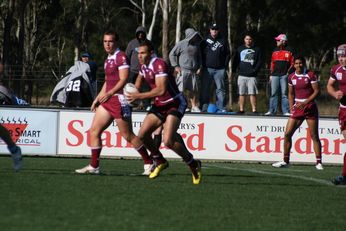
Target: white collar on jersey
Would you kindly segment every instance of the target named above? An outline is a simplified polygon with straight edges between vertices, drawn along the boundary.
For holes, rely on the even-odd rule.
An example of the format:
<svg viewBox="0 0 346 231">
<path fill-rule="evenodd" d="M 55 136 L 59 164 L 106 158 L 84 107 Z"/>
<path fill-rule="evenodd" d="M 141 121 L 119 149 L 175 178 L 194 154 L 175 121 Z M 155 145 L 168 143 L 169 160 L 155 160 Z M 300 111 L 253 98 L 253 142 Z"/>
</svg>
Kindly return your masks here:
<svg viewBox="0 0 346 231">
<path fill-rule="evenodd" d="M 117 52 L 118 54 L 120 50 L 118 47 L 113 54 L 109 54 L 107 58 L 108 59 L 115 59 L 117 54 Z"/>
</svg>

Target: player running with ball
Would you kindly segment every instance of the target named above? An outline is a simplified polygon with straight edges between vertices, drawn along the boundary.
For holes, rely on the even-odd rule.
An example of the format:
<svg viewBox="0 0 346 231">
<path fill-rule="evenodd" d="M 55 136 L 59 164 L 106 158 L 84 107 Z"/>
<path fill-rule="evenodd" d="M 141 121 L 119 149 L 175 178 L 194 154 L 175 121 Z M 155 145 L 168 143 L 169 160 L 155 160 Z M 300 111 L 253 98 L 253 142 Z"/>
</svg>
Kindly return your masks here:
<svg viewBox="0 0 346 231">
<path fill-rule="evenodd" d="M 136 86 L 139 90 L 143 79 L 148 83 L 151 89 L 149 92 L 138 93 L 134 93 L 127 95 L 127 100 L 130 102 L 140 99 L 154 98 L 154 104 L 145 118 L 141 127 L 138 135 L 150 152 L 154 153 L 158 151 L 158 149 L 154 144 L 151 136 L 154 131 L 161 126 L 163 126 L 163 141 L 164 145 L 172 150 L 177 154 L 182 157 L 185 163 L 189 166 L 192 173 L 193 184 L 199 184 L 201 180 L 201 163 L 199 160 L 195 160 L 192 154 L 187 149 L 181 136 L 177 133 L 181 120 L 184 115 L 187 106 L 187 102 L 183 94 L 179 92 L 173 75 L 169 74 L 167 64 L 161 59 L 153 55 L 153 48 L 151 44 L 145 41 L 138 46 L 138 57 L 141 65 L 139 75 L 136 81 Z M 156 178 L 164 169 L 168 167 L 168 162 L 162 157 L 154 156 L 157 163 L 156 167 L 153 172 L 148 176 L 152 179 Z"/>
</svg>

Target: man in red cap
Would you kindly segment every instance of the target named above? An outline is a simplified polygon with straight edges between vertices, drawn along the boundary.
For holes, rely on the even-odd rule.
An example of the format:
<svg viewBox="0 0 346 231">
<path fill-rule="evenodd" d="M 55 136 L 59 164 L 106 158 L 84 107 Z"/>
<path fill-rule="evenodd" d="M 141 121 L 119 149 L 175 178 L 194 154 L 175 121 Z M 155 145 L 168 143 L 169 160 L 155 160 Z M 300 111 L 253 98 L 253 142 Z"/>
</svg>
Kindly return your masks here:
<svg viewBox="0 0 346 231">
<path fill-rule="evenodd" d="M 341 131 L 344 138 L 346 141 L 346 44 L 341 44 L 343 45 L 338 46 L 337 51 L 338 64 L 332 67 L 330 73 L 330 77 L 327 84 L 327 90 L 330 95 L 339 101 L 339 112 L 338 117 Z M 341 176 L 336 177 L 332 182 L 336 185 L 346 185 L 346 152 L 343 159 L 343 166 Z"/>
<path fill-rule="evenodd" d="M 289 116 L 290 114 L 289 104 L 287 95 L 288 89 L 288 73 L 294 62 L 293 52 L 291 48 L 287 46 L 287 37 L 285 34 L 281 34 L 275 37 L 277 47 L 274 50 L 272 54 L 270 69 L 271 73 L 269 79 L 271 86 L 271 93 L 268 112 L 264 115 L 274 115 L 277 113 L 279 93 L 281 93 L 281 102 L 282 114 L 285 116 Z"/>
</svg>

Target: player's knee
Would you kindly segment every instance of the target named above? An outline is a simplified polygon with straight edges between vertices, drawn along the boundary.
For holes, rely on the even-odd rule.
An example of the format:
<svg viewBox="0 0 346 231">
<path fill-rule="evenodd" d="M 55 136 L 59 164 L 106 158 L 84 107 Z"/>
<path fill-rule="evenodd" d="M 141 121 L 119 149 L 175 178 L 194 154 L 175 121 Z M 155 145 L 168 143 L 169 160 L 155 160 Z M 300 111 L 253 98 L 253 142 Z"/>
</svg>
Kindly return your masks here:
<svg viewBox="0 0 346 231">
<path fill-rule="evenodd" d="M 101 133 L 98 129 L 91 128 L 90 127 L 89 132 L 91 138 L 95 138 L 99 136 Z"/>
</svg>

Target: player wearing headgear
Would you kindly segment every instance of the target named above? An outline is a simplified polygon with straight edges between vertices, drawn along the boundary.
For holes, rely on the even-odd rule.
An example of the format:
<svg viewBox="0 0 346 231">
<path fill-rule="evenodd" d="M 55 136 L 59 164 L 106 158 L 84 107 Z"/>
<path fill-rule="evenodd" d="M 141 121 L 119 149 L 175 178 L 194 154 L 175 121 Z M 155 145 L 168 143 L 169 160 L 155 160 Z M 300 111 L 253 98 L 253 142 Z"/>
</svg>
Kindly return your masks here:
<svg viewBox="0 0 346 231">
<path fill-rule="evenodd" d="M 327 84 L 327 90 L 330 95 L 339 101 L 339 110 L 338 117 L 341 131 L 345 140 L 346 138 L 346 44 L 343 44 L 337 47 L 337 57 L 339 63 L 332 67 L 330 73 L 330 77 Z M 336 177 L 332 182 L 336 185 L 346 185 L 346 153 L 344 153 L 343 162 L 343 166 L 341 176 Z"/>
</svg>

